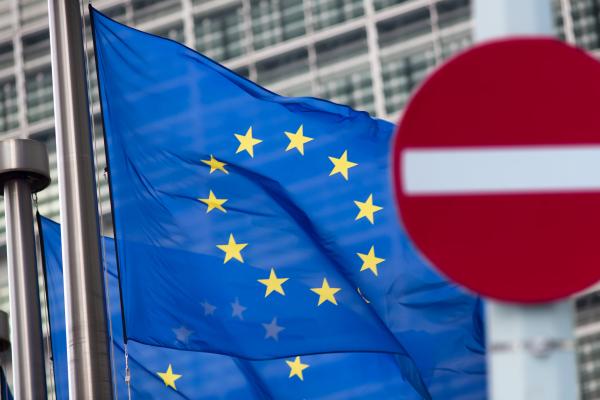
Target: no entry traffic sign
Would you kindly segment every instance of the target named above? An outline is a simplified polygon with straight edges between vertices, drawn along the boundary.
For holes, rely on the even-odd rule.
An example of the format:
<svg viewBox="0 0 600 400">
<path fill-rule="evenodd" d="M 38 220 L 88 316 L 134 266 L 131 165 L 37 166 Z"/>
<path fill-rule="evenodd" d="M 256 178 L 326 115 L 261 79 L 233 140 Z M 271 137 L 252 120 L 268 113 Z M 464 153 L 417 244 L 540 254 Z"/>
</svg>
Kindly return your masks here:
<svg viewBox="0 0 600 400">
<path fill-rule="evenodd" d="M 496 299 L 520 302 L 541 302 L 565 297 L 594 283 L 600 278 L 600 64 L 584 52 L 552 39 L 523 39 L 499 40 L 478 46 L 454 58 L 434 73 L 420 88 L 409 103 L 399 126 L 394 145 L 394 181 L 401 217 L 409 234 L 420 251 L 447 276 L 470 289 Z"/>
</svg>

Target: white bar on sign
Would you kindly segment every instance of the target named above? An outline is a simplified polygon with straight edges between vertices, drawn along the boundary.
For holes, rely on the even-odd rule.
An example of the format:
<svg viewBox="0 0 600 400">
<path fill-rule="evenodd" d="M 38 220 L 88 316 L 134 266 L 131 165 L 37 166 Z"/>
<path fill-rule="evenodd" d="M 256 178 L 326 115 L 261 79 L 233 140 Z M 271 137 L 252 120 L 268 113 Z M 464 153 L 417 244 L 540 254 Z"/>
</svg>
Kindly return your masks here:
<svg viewBox="0 0 600 400">
<path fill-rule="evenodd" d="M 425 148 L 405 149 L 402 155 L 403 189 L 406 195 L 483 194 L 590 191 L 600 191 L 600 145 L 591 145 L 551 146 L 486 147 L 468 148 Z"/>
</svg>

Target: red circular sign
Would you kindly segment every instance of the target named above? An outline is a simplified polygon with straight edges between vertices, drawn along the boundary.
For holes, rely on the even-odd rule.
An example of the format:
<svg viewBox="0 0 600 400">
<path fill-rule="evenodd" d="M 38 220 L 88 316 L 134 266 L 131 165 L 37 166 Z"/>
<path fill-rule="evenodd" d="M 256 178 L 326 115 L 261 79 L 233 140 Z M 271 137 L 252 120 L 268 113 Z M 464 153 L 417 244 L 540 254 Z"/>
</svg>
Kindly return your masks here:
<svg viewBox="0 0 600 400">
<path fill-rule="evenodd" d="M 552 39 L 541 38 L 531 39 L 519 38 L 492 42 L 477 46 L 451 60 L 431 75 L 415 94 L 402 117 L 394 143 L 394 181 L 401 218 L 407 231 L 420 251 L 449 278 L 480 294 L 502 300 L 520 302 L 541 302 L 563 298 L 600 280 L 600 63 L 582 51 Z"/>
</svg>

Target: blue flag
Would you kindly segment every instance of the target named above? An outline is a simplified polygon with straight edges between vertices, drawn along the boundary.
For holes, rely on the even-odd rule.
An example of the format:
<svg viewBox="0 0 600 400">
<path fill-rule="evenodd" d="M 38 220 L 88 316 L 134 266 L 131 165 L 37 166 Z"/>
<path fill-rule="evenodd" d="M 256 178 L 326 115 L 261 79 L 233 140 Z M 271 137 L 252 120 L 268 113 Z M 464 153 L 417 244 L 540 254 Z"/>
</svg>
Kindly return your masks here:
<svg viewBox="0 0 600 400">
<path fill-rule="evenodd" d="M 112 367 L 116 398 L 128 398 L 128 392 L 135 399 L 159 398 L 164 399 L 333 399 L 337 398 L 352 399 L 420 399 L 429 397 L 425 390 L 420 396 L 404 376 L 402 362 L 392 355 L 360 353 L 356 354 L 326 354 L 301 357 L 297 374 L 291 377 L 288 362 L 294 363 L 296 358 L 265 361 L 249 361 L 216 354 L 186 351 L 148 345 L 129 341 L 127 348 L 129 375 L 126 368 L 118 282 L 113 240 L 107 237 L 103 242 L 105 253 L 107 300 L 110 324 Z M 47 289 L 56 396 L 58 400 L 68 400 L 68 392 L 64 300 L 61 253 L 60 226 L 54 222 L 41 216 L 39 224 L 42 239 L 43 257 Z M 183 329 L 176 332 L 181 341 L 190 333 Z M 129 385 L 125 379 L 129 376 Z"/>
<path fill-rule="evenodd" d="M 6 379 L 6 376 L 4 371 L 5 370 L 0 368 L 0 400 L 13 400 L 13 397 Z"/>
<path fill-rule="evenodd" d="M 393 125 L 347 107 L 315 98 L 288 98 L 276 95 L 182 45 L 126 27 L 92 10 L 94 37 L 105 134 L 118 259 L 120 268 L 126 339 L 140 343 L 258 360 L 337 352 L 373 352 L 400 355 L 405 376 L 416 376 L 415 387 L 423 380 L 430 393 L 443 393 L 442 398 L 450 398 L 448 388 L 481 397 L 486 387 L 479 302 L 439 276 L 419 258 L 398 221 L 390 184 L 389 155 Z M 291 373 L 301 367 L 294 363 Z"/>
</svg>

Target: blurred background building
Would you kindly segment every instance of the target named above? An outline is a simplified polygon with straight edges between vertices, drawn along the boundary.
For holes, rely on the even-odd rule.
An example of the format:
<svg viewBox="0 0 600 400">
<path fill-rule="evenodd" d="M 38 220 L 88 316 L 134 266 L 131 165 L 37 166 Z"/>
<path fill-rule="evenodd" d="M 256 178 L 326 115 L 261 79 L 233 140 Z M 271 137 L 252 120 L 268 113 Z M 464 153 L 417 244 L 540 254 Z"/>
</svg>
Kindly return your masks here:
<svg viewBox="0 0 600 400">
<path fill-rule="evenodd" d="M 471 1 L 467 0 L 94 0 L 94 6 L 111 17 L 140 29 L 179 41 L 219 61 L 240 74 L 276 92 L 291 96 L 316 96 L 342 103 L 392 121 L 397 119 L 411 92 L 436 65 L 472 43 Z M 53 185 L 39 194 L 39 209 L 43 214 L 58 220 L 59 210 L 53 119 L 52 85 L 48 25 L 47 0 L 0 0 L 0 138 L 29 137 L 46 142 L 50 155 Z M 600 293 L 592 290 L 577 299 L 577 331 L 579 342 L 580 374 L 583 399 L 600 399 Z M 600 55 L 600 0 L 554 0 L 557 34 L 562 39 Z M 105 166 L 95 69 L 88 17 L 85 25 L 98 174 L 100 206 L 104 233 L 111 232 L 107 181 L 103 171 Z M 0 309 L 8 310 L 8 296 L 3 213 L 0 213 Z"/>
</svg>

